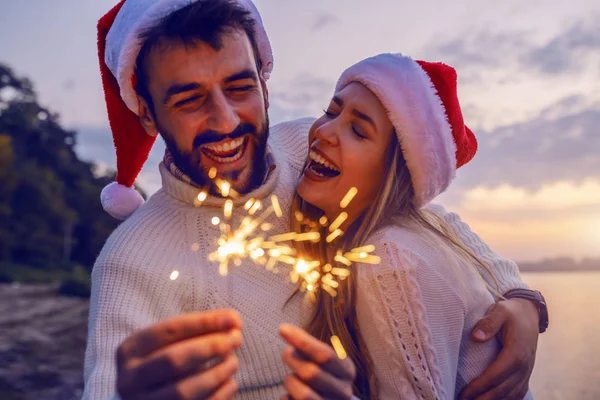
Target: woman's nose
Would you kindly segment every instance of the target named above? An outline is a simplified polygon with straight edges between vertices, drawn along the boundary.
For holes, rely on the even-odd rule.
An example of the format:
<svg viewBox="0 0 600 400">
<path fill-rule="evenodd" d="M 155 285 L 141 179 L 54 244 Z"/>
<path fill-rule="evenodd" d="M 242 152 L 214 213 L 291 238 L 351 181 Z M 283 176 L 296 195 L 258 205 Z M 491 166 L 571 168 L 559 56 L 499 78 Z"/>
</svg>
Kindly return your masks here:
<svg viewBox="0 0 600 400">
<path fill-rule="evenodd" d="M 337 146 L 339 143 L 338 129 L 334 121 L 329 121 L 324 124 L 319 126 L 315 131 L 315 135 L 317 139 L 332 146 Z"/>
</svg>

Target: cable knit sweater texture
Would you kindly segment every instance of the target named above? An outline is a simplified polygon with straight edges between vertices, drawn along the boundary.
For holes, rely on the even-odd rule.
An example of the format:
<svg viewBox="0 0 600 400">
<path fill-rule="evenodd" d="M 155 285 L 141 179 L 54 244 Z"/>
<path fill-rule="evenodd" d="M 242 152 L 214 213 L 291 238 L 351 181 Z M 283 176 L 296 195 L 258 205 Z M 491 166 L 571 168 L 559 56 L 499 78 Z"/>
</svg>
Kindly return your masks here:
<svg viewBox="0 0 600 400">
<path fill-rule="evenodd" d="M 208 254 L 214 251 L 219 229 L 210 223 L 212 217 L 222 212 L 223 199 L 208 198 L 200 208 L 193 205 L 199 190 L 175 178 L 161 163 L 162 188 L 111 235 L 98 258 L 93 271 L 88 343 L 84 367 L 85 388 L 83 399 L 103 400 L 118 399 L 115 390 L 116 373 L 115 356 L 117 346 L 135 331 L 183 313 L 228 308 L 238 309 L 244 322 L 243 345 L 239 351 L 240 369 L 236 376 L 241 390 L 236 398 L 251 400 L 278 399 L 285 392 L 282 382 L 288 371 L 280 358 L 284 344 L 278 335 L 278 327 L 283 321 L 305 326 L 311 313 L 311 305 L 299 295 L 283 306 L 295 290 L 284 273 L 274 274 L 248 261 L 231 269 L 226 279 L 218 274 L 218 266 L 208 261 Z M 483 371 L 499 351 L 498 343 L 478 345 L 468 339 L 469 330 L 494 301 L 482 282 L 466 269 L 447 269 L 442 255 L 415 234 L 401 228 L 391 227 L 378 232 L 372 240 L 383 263 L 378 266 L 360 266 L 358 276 L 358 298 L 357 311 L 362 334 L 375 361 L 376 373 L 382 389 L 381 399 L 447 399 Z M 276 168 L 263 185 L 255 191 L 235 201 L 236 206 L 243 204 L 250 198 L 263 199 L 277 194 L 284 212 L 284 218 L 272 219 L 274 234 L 289 230 L 288 211 L 307 152 L 307 132 L 314 119 L 303 119 L 272 126 L 268 144 L 275 158 Z M 503 292 L 525 286 L 514 263 L 500 257 L 481 241 L 456 214 L 447 213 L 441 206 L 430 206 L 430 210 L 443 217 L 466 246 L 491 266 Z M 236 210 L 232 218 L 234 226 L 243 216 L 243 210 Z M 174 270 L 180 271 L 176 281 L 168 279 Z"/>
</svg>

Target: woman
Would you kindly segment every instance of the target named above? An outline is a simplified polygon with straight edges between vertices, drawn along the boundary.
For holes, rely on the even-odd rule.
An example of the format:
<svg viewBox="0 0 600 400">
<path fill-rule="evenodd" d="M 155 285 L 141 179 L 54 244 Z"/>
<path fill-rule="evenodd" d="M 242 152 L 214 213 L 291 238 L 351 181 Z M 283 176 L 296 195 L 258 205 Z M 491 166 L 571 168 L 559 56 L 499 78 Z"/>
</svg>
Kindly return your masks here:
<svg viewBox="0 0 600 400">
<path fill-rule="evenodd" d="M 471 329 L 500 296 L 494 287 L 488 287 L 477 270 L 490 271 L 453 236 L 444 221 L 424 207 L 449 186 L 457 169 L 473 157 L 477 147 L 474 135 L 464 124 L 456 92 L 456 72 L 450 67 L 437 63 L 417 62 L 401 55 L 384 54 L 361 61 L 345 71 L 337 84 L 335 94 L 323 116 L 314 123 L 309 134 L 309 156 L 298 186 L 293 208 L 315 222 L 325 215 L 330 222 L 342 211 L 340 201 L 350 188 L 357 187 L 358 193 L 345 211 L 349 215 L 341 229 L 346 233 L 334 244 L 304 244 L 299 249 L 302 254 L 325 263 L 341 248 L 345 251 L 368 244 L 375 245 L 380 265 L 355 265 L 349 278 L 341 282 L 336 298 L 319 290 L 313 319 L 305 330 L 322 342 L 317 342 L 294 326 L 282 326 L 281 335 L 291 344 L 282 357 L 294 373 L 287 378 L 286 387 L 291 398 L 349 398 L 353 393 L 362 399 L 445 399 L 457 397 L 466 384 L 481 374 L 501 349 L 496 341 L 479 344 L 469 340 Z M 339 337 L 349 357 L 344 361 L 336 360 L 327 344 L 333 334 Z M 298 230 L 309 231 L 310 227 L 299 223 Z"/>
</svg>

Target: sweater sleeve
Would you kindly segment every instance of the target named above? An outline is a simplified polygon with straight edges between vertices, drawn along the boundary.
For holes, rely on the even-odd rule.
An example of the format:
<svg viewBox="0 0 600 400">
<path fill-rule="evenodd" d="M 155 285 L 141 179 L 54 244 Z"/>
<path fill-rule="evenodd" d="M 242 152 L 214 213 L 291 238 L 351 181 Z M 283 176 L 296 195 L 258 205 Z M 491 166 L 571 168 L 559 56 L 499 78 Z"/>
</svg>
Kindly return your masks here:
<svg viewBox="0 0 600 400">
<path fill-rule="evenodd" d="M 99 400 L 118 399 L 116 392 L 116 349 L 131 334 L 158 321 L 178 314 L 183 307 L 182 300 L 174 298 L 178 282 L 172 282 L 152 271 L 152 267 L 137 261 L 143 251 L 141 246 L 134 246 L 118 229 L 105 245 L 94 266 L 92 274 L 92 286 L 88 330 L 88 340 L 84 364 L 84 375 L 85 387 L 82 400 Z"/>
<path fill-rule="evenodd" d="M 522 288 L 529 288 L 521 279 L 519 268 L 515 262 L 501 256 L 495 252 L 476 234 L 471 229 L 468 224 L 462 221 L 458 214 L 447 212 L 441 205 L 429 205 L 428 210 L 443 218 L 464 245 L 486 264 L 491 269 L 498 284 L 500 293 L 504 294 L 513 289 Z M 496 287 L 496 283 L 488 271 L 478 266 L 481 274 L 488 285 L 493 288 Z"/>
<path fill-rule="evenodd" d="M 371 356 L 379 385 L 380 398 L 391 399 L 440 399 L 453 398 L 469 382 L 484 371 L 494 359 L 499 351 L 499 344 L 494 340 L 484 343 L 477 343 L 469 340 L 468 332 L 494 300 L 481 280 L 467 268 L 457 272 L 448 270 L 441 255 L 435 255 L 435 248 L 428 254 L 407 248 L 408 239 L 389 231 L 373 242 L 381 259 L 381 264 L 376 266 L 360 265 L 358 272 L 357 316 L 361 333 Z"/>
<path fill-rule="evenodd" d="M 308 137 L 310 129 L 316 118 L 302 118 L 296 120 L 283 122 L 271 127 L 271 132 L 270 141 L 276 148 L 278 155 L 284 159 L 293 169 L 300 173 L 308 155 Z"/>
</svg>

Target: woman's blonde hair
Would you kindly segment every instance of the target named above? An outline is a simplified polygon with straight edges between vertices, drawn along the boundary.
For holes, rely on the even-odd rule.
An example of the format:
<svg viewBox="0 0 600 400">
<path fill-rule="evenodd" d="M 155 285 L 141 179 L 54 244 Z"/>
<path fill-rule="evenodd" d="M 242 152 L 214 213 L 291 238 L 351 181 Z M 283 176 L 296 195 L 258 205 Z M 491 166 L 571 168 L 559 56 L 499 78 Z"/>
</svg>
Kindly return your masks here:
<svg viewBox="0 0 600 400">
<path fill-rule="evenodd" d="M 378 191 L 370 205 L 354 220 L 341 238 L 337 240 L 335 249 L 328 248 L 328 244 L 322 243 L 300 242 L 296 243 L 298 253 L 304 257 L 321 261 L 321 266 L 332 261 L 333 251 L 341 248 L 344 252 L 366 244 L 369 237 L 378 230 L 389 224 L 401 225 L 417 231 L 438 248 L 450 249 L 449 253 L 455 264 L 467 262 L 471 266 L 479 265 L 495 280 L 494 276 L 488 267 L 461 243 L 445 221 L 432 212 L 416 208 L 413 204 L 414 192 L 410 174 L 405 162 L 400 145 L 394 132 L 384 159 L 389 167 Z M 357 366 L 357 377 L 354 384 L 354 391 L 362 399 L 378 399 L 377 383 L 374 376 L 372 360 L 361 337 L 355 310 L 357 286 L 355 268 L 351 266 L 351 275 L 341 282 L 335 298 L 322 290 L 317 291 L 314 312 L 306 328 L 309 333 L 328 344 L 332 335 L 338 335 L 348 355 Z M 297 232 L 304 232 L 312 230 L 309 226 L 293 217 L 299 210 L 306 219 L 316 221 L 324 214 L 322 210 L 306 202 L 296 192 L 292 204 L 292 229 Z M 327 234 L 324 228 L 320 228 L 322 237 Z M 489 288 L 496 296 L 499 291 Z"/>
</svg>

